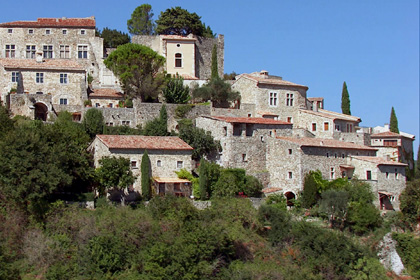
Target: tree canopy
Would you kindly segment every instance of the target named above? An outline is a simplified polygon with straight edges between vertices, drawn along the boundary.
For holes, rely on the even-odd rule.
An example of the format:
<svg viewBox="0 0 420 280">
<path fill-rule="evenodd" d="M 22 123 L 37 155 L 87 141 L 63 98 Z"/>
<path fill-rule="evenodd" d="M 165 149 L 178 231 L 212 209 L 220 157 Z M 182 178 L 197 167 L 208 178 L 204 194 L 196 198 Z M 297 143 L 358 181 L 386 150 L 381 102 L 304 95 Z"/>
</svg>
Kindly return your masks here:
<svg viewBox="0 0 420 280">
<path fill-rule="evenodd" d="M 215 37 L 210 27 L 206 26 L 201 21 L 201 17 L 195 13 L 191 13 L 181 7 L 177 6 L 177 7 L 170 8 L 160 14 L 159 18 L 156 21 L 156 33 L 160 34 L 169 35 L 178 35 L 185 36 L 189 34 L 198 35 L 196 36 Z"/>
<path fill-rule="evenodd" d="M 184 104 L 186 104 L 190 99 L 190 90 L 188 86 L 184 86 L 183 83 L 183 78 L 177 75 L 174 77 L 170 77 L 168 82 L 167 82 L 166 86 L 163 90 L 163 94 L 165 99 L 167 103 Z"/>
<path fill-rule="evenodd" d="M 168 136 L 168 128 L 167 123 L 168 119 L 166 107 L 165 105 L 162 105 L 159 116 L 151 121 L 147 122 L 143 131 L 143 134 L 147 136 Z"/>
<path fill-rule="evenodd" d="M 149 4 L 142 4 L 135 9 L 132 14 L 130 19 L 127 22 L 127 27 L 130 34 L 135 35 L 150 35 L 154 34 L 155 25 L 153 21 L 153 17 L 154 15 L 152 11 L 152 6 Z"/>
<path fill-rule="evenodd" d="M 390 117 L 390 131 L 395 133 L 399 133 L 398 122 L 398 120 L 395 112 L 394 107 L 392 107 Z"/>
<path fill-rule="evenodd" d="M 226 108 L 230 107 L 231 102 L 240 100 L 240 93 L 232 90 L 230 84 L 217 77 L 212 79 L 207 83 L 201 87 L 198 87 L 194 89 L 192 94 L 194 99 L 198 99 L 205 102 L 211 100 L 214 107 L 219 107 Z"/>
<path fill-rule="evenodd" d="M 105 123 L 104 122 L 104 118 L 101 111 L 95 108 L 90 108 L 92 109 L 87 110 L 83 117 L 82 123 L 83 127 L 88 135 L 92 138 L 93 138 L 98 134 L 102 134 L 103 132 Z"/>
<path fill-rule="evenodd" d="M 159 93 L 165 82 L 165 76 L 162 70 L 165 62 L 165 58 L 159 55 L 151 49 L 145 46 L 136 44 L 129 43 L 120 46 L 105 59 L 104 63 L 120 80 L 125 93 L 134 98 L 139 98 L 143 102 L 153 101 L 157 100 Z"/>
<path fill-rule="evenodd" d="M 99 36 L 104 39 L 104 47 L 107 48 L 116 48 L 119 46 L 130 42 L 130 38 L 129 35 L 123 32 L 119 31 L 115 29 L 110 29 L 106 27 L 100 32 L 99 31 Z"/>
<path fill-rule="evenodd" d="M 99 160 L 100 167 L 96 169 L 96 175 L 101 187 L 100 192 L 103 193 L 107 190 L 114 189 L 123 189 L 128 187 L 134 183 L 135 179 L 131 170 L 130 164 L 130 160 L 122 157 L 104 157 Z"/>
<path fill-rule="evenodd" d="M 151 177 L 150 179 L 151 173 L 151 165 L 147 150 L 146 149 L 142 157 L 141 164 L 141 185 L 142 195 L 145 199 L 149 200 L 151 197 L 151 182 L 150 184 Z"/>
<path fill-rule="evenodd" d="M 346 82 L 344 80 L 343 84 L 342 95 L 341 103 L 342 113 L 347 115 L 351 115 L 350 105 L 350 101 L 349 94 L 347 88 Z"/>
</svg>

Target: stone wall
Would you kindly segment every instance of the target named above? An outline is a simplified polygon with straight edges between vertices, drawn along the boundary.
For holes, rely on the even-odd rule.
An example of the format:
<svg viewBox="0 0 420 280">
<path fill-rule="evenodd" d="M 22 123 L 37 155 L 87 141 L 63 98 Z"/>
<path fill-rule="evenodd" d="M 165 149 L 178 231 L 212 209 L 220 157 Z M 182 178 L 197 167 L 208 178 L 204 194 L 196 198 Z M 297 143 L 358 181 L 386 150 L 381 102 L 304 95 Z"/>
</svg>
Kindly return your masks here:
<svg viewBox="0 0 420 280">
<path fill-rule="evenodd" d="M 101 111 L 104 117 L 104 121 L 107 125 L 112 126 L 116 126 L 127 125 L 134 128 L 137 127 L 138 124 L 136 120 L 136 116 L 135 112 L 136 112 L 134 108 L 95 108 Z M 88 107 L 84 107 L 82 113 L 82 119 L 86 111 L 90 109 L 92 109 Z"/>
<path fill-rule="evenodd" d="M 334 131 L 333 135 L 333 139 L 334 139 L 346 142 L 352 142 L 356 144 L 368 146 L 372 145 L 371 144 L 370 134 L 368 133 L 354 132 L 350 133 Z"/>
</svg>

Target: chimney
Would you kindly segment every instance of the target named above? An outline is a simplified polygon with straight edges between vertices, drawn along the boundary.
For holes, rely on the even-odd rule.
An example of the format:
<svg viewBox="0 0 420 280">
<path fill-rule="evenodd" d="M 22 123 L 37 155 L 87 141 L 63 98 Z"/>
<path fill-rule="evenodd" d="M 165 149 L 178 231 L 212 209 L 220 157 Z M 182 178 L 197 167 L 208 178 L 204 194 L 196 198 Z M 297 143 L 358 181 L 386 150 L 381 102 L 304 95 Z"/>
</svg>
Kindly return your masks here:
<svg viewBox="0 0 420 280">
<path fill-rule="evenodd" d="M 318 112 L 318 102 L 316 101 L 314 101 L 312 102 L 313 106 L 313 110 L 314 112 Z"/>
<path fill-rule="evenodd" d="M 43 53 L 39 51 L 37 52 L 36 53 L 36 62 L 38 63 L 42 63 L 43 61 Z"/>
<path fill-rule="evenodd" d="M 267 70 L 261 70 L 260 72 L 260 76 L 264 78 L 268 78 L 269 75 Z"/>
</svg>

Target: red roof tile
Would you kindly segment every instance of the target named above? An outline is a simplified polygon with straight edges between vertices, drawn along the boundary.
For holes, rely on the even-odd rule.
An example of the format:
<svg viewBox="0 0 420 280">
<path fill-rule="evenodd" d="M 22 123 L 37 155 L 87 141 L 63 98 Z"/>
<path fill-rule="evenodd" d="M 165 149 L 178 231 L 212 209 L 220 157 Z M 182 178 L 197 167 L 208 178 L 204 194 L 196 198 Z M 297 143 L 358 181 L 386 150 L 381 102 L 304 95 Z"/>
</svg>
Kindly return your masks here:
<svg viewBox="0 0 420 280">
<path fill-rule="evenodd" d="M 160 150 L 192 150 L 194 149 L 178 137 L 170 136 L 162 137 L 164 136 L 141 136 L 137 135 L 133 136 L 129 135 L 97 135 L 96 137 L 105 144 L 108 148 L 113 149 L 137 149 Z"/>
<path fill-rule="evenodd" d="M 186 74 L 181 74 L 180 76 L 185 80 L 199 80 L 197 77 Z"/>
<path fill-rule="evenodd" d="M 0 27 L 32 27 L 36 28 L 49 27 L 61 28 L 59 27 L 73 28 L 77 27 L 78 28 L 84 28 L 91 29 L 95 28 L 96 23 L 94 17 L 87 18 L 38 18 L 37 21 L 17 21 L 5 23 L 0 24 Z"/>
<path fill-rule="evenodd" d="M 259 74 L 241 74 L 240 76 L 235 79 L 239 80 L 241 76 L 254 81 L 258 83 L 256 84 L 276 85 L 282 86 L 299 87 L 303 88 L 308 89 L 308 87 L 303 85 L 296 84 L 282 79 L 282 78 L 274 76 L 266 76 L 268 77 L 260 76 L 255 76 Z"/>
<path fill-rule="evenodd" d="M 235 117 L 215 116 L 206 116 L 206 117 L 217 120 L 224 121 L 230 123 L 238 123 L 259 124 L 264 124 L 271 125 L 269 124 L 280 125 L 292 125 L 292 123 L 287 122 L 279 120 L 270 119 L 270 118 L 250 117 Z"/>
<path fill-rule="evenodd" d="M 162 40 L 163 39 L 170 40 L 180 40 L 191 41 L 195 41 L 198 40 L 194 37 L 185 36 L 175 35 L 161 35 Z"/>
<path fill-rule="evenodd" d="M 371 135 L 372 138 L 398 138 L 402 137 L 402 135 L 389 131 L 385 131 L 387 132 L 383 132 L 374 134 Z"/>
<path fill-rule="evenodd" d="M 68 59 L 46 59 L 41 62 L 38 62 L 34 59 L 22 59 L 8 58 L 4 58 L 0 60 L 0 64 L 6 69 L 11 69 L 15 70 L 22 69 L 35 70 L 40 69 L 53 70 L 76 71 L 86 71 L 77 61 Z"/>
<path fill-rule="evenodd" d="M 277 137 L 277 139 L 279 139 L 297 144 L 302 146 L 313 147 L 331 148 L 344 149 L 368 150 L 372 151 L 376 151 L 377 149 L 371 147 L 348 142 L 341 141 L 333 139 L 313 138 L 306 138 L 308 137 L 303 138 L 281 137 Z"/>
<path fill-rule="evenodd" d="M 262 192 L 266 194 L 277 192 L 282 191 L 282 188 L 275 188 L 271 187 L 269 188 L 264 188 L 263 187 Z"/>
<path fill-rule="evenodd" d="M 379 157 L 363 156 L 352 156 L 352 158 L 369 162 L 374 163 L 378 165 L 383 165 L 402 166 L 407 166 L 407 164 L 394 161 L 387 160 L 383 158 Z"/>
<path fill-rule="evenodd" d="M 326 110 L 322 109 L 318 109 L 318 111 L 314 111 L 305 109 L 300 109 L 299 111 L 303 113 L 306 113 L 315 115 L 332 119 L 336 119 L 350 121 L 357 122 L 361 122 L 361 119 L 358 117 L 344 114 L 336 112 Z"/>
<path fill-rule="evenodd" d="M 92 91 L 89 95 L 90 98 L 100 97 L 117 98 L 121 99 L 122 97 L 123 99 L 123 94 L 120 92 L 114 89 L 108 88 L 96 88 L 98 89 L 93 89 L 93 93 Z"/>
</svg>

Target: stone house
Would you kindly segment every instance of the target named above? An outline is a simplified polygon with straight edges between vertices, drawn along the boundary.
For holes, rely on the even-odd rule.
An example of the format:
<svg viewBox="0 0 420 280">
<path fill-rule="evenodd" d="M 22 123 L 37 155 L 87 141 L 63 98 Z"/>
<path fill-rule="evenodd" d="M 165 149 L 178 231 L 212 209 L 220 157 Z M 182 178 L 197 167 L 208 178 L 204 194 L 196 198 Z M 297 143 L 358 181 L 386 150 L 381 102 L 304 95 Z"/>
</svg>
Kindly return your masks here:
<svg viewBox="0 0 420 280">
<path fill-rule="evenodd" d="M 407 163 L 409 169 L 414 169 L 413 148 L 413 142 L 415 139 L 414 135 L 406 134 L 400 134 L 388 131 L 376 133 L 370 135 L 371 141 L 371 146 L 378 149 L 378 156 L 386 158 L 386 159 L 398 162 Z"/>
<path fill-rule="evenodd" d="M 96 88 L 98 89 L 93 89 L 89 94 L 89 99 L 92 103 L 92 107 L 99 108 L 104 108 L 105 107 L 110 108 L 114 108 L 119 107 L 119 103 L 120 101 L 124 101 L 124 96 L 120 91 L 110 88 Z"/>
<path fill-rule="evenodd" d="M 311 171 L 319 170 L 324 178 L 332 180 L 339 178 L 352 178 L 353 176 L 355 167 L 349 164 L 349 156 L 375 156 L 377 152 L 375 148 L 348 142 L 339 141 L 334 139 L 314 138 L 277 137 L 269 140 L 266 155 L 267 169 L 270 175 L 270 182 L 269 187 L 270 192 L 280 192 L 291 198 L 297 196 L 303 189 L 304 179 L 305 175 Z"/>
<path fill-rule="evenodd" d="M 408 164 L 387 160 L 381 157 L 351 156 L 349 162 L 350 166 L 354 166 L 354 176 L 361 180 L 370 184 L 373 192 L 377 198 L 374 202 L 380 210 L 399 210 L 399 196 L 404 189 L 406 184 L 405 168 Z"/>
<path fill-rule="evenodd" d="M 55 114 L 60 111 L 79 112 L 82 104 L 82 99 L 86 99 L 86 71 L 77 61 L 61 59 L 47 60 L 40 59 L 38 60 L 15 58 L 0 58 L 0 89 L 2 93 L 2 99 L 13 115 L 21 115 L 46 121 L 51 113 Z"/>
<path fill-rule="evenodd" d="M 184 169 L 192 171 L 192 161 L 191 157 L 193 148 L 177 137 L 147 136 L 111 135 L 97 135 L 91 144 L 88 149 L 93 154 L 94 164 L 96 168 L 100 166 L 99 161 L 101 158 L 109 156 L 123 157 L 129 159 L 132 170 L 136 180 L 132 188 L 133 191 L 141 193 L 141 172 L 140 168 L 143 155 L 146 149 L 150 158 L 151 175 L 153 186 L 152 192 L 158 195 L 171 194 L 190 197 L 192 193 L 191 182 L 187 180 L 179 180 L 175 172 Z"/>
<path fill-rule="evenodd" d="M 218 72 L 220 77 L 223 77 L 224 71 L 224 36 L 219 34 L 216 38 L 207 38 L 196 36 L 191 34 L 187 36 L 171 35 L 158 35 L 154 36 L 144 35 L 136 35 L 132 37 L 132 43 L 135 43 L 147 46 L 166 58 L 166 63 L 165 68 L 166 72 L 173 75 L 178 74 L 183 77 L 187 84 L 194 81 L 200 85 L 211 77 L 211 59 L 213 46 L 217 45 L 218 65 Z"/>
<path fill-rule="evenodd" d="M 248 74 L 242 74 L 236 77 L 236 81 L 232 84 L 232 89 L 240 92 L 241 95 L 240 108 L 248 108 L 248 117 L 264 117 L 276 119 L 291 123 L 295 123 L 298 113 L 298 109 L 307 109 L 307 99 L 306 94 L 308 87 L 283 80 L 281 77 L 269 75 L 265 70 Z"/>
<path fill-rule="evenodd" d="M 203 116 L 196 119 L 196 126 L 211 132 L 214 139 L 220 141 L 222 151 L 219 156 L 218 163 L 222 166 L 228 168 L 241 168 L 260 179 L 264 186 L 268 184 L 267 177 L 268 176 L 266 167 L 267 142 L 269 138 L 277 137 L 275 135 L 287 136 L 291 136 L 292 130 L 292 124 L 284 121 L 262 118 L 234 117 L 212 116 Z"/>
</svg>

